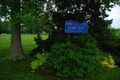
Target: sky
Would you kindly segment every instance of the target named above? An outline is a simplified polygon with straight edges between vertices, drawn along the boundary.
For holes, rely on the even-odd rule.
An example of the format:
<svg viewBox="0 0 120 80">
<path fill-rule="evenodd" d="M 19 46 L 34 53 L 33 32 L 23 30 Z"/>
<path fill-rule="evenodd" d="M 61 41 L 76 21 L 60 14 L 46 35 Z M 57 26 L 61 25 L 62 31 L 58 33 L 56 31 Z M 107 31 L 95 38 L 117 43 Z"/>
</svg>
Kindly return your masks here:
<svg viewBox="0 0 120 80">
<path fill-rule="evenodd" d="M 107 10 L 107 14 L 109 14 L 109 17 L 106 19 L 110 20 L 108 19 L 113 19 L 113 23 L 111 25 L 112 28 L 120 28 L 120 6 L 118 5 L 117 4 L 114 8 L 113 7 L 109 13 Z"/>
</svg>

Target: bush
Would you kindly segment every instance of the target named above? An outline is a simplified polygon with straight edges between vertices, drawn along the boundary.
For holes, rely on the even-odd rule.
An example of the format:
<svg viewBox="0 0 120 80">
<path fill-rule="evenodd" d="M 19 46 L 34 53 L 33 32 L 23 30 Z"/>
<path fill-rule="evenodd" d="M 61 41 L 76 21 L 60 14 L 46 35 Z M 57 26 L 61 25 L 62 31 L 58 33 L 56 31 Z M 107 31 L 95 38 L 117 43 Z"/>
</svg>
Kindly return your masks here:
<svg viewBox="0 0 120 80">
<path fill-rule="evenodd" d="M 103 42 L 101 46 L 100 45 L 100 49 L 108 53 L 111 53 L 113 56 L 113 54 L 120 57 L 120 52 L 119 54 L 120 50 L 120 36 L 116 35 L 116 32 L 117 30 L 113 28 L 107 29 L 109 30 L 108 33 L 110 34 L 107 34 L 106 39 L 100 40 Z M 105 33 L 105 35 L 106 35 L 106 34 Z M 99 42 L 100 42 L 100 41 L 99 40 Z"/>
<path fill-rule="evenodd" d="M 115 60 L 115 65 L 120 66 L 120 57 L 115 55 L 112 55 L 114 60 Z"/>
<path fill-rule="evenodd" d="M 100 72 L 103 68 L 102 63 L 101 65 L 100 61 L 97 56 L 98 50 L 96 49 L 84 49 L 80 47 L 75 45 L 76 44 L 68 43 L 62 43 L 58 44 L 53 44 L 52 47 L 52 51 L 51 49 L 52 55 L 51 53 L 47 59 L 46 64 L 46 66 L 49 66 L 49 69 L 51 73 L 55 73 L 57 76 L 66 77 L 86 77 L 98 72 Z"/>
<path fill-rule="evenodd" d="M 80 77 L 86 77 L 98 72 L 100 72 L 103 68 L 103 67 L 98 57 L 97 56 L 100 51 L 96 46 L 96 42 L 90 35 L 87 35 L 83 36 L 76 36 L 76 37 L 72 43 L 56 43 L 51 46 L 51 54 L 50 54 L 43 60 L 47 61 L 45 62 L 44 66 L 46 66 L 49 72 L 54 73 L 55 73 L 55 75 L 63 77 L 71 77 L 75 78 Z M 37 67 L 33 68 L 34 69 L 38 68 L 38 67 L 42 66 L 43 61 L 40 61 L 40 59 L 37 63 Z M 36 66 L 36 62 L 37 61 L 33 62 L 34 65 L 34 62 Z M 80 43 L 81 41 L 81 45 Z"/>
<path fill-rule="evenodd" d="M 42 65 L 46 66 L 43 68 L 48 67 L 46 68 L 48 72 L 53 73 L 58 76 L 63 77 L 70 77 L 74 78 L 83 77 L 87 77 L 95 73 L 101 72 L 100 71 L 104 68 L 98 57 L 98 55 L 100 52 L 100 51 L 96 46 L 96 41 L 88 34 L 89 35 L 84 35 L 76 36 L 72 42 L 70 44 L 69 42 L 65 43 L 56 43 L 51 46 L 51 53 L 49 54 L 48 55 L 42 62 L 42 60 L 38 60 L 37 65 L 38 66 L 32 69 L 35 69 L 42 66 Z M 44 61 L 45 59 L 45 63 L 44 64 L 40 64 Z M 37 61 L 33 62 L 34 65 L 34 62 L 36 66 L 36 62 Z"/>
<path fill-rule="evenodd" d="M 111 32 L 111 34 L 109 40 L 110 41 L 105 41 L 105 42 L 102 46 L 102 48 L 105 52 L 113 54 L 120 57 L 120 37 Z"/>
<path fill-rule="evenodd" d="M 96 48 L 96 43 L 97 43 L 95 39 L 89 34 L 85 35 L 78 35 L 75 37 L 74 38 L 72 42 L 73 43 L 77 45 L 79 45 L 79 47 L 85 48 L 89 49 Z"/>
<path fill-rule="evenodd" d="M 32 69 L 31 73 L 32 72 L 35 72 L 33 71 L 39 68 L 45 69 L 43 68 L 45 68 L 44 64 L 46 63 L 46 58 L 47 58 L 49 54 L 43 53 L 42 54 L 38 53 L 33 57 L 36 57 L 36 60 L 32 61 L 30 65 Z"/>
<path fill-rule="evenodd" d="M 59 35 L 56 34 L 55 36 L 51 36 L 47 39 L 46 40 L 42 40 L 42 38 L 40 34 L 38 34 L 36 39 L 36 36 L 34 39 L 36 43 L 38 46 L 37 48 L 33 49 L 32 53 L 30 54 L 32 57 L 38 53 L 43 53 L 43 48 L 45 52 L 51 52 L 51 48 L 52 44 L 57 43 L 65 43 L 66 42 L 66 38 L 64 36 L 57 34 Z"/>
<path fill-rule="evenodd" d="M 105 70 L 110 70 L 115 67 L 115 63 L 112 56 L 111 57 L 110 52 L 108 56 L 108 57 L 103 56 L 99 56 L 100 60 L 101 58 L 101 63 L 102 63 L 104 67 L 105 65 Z"/>
</svg>

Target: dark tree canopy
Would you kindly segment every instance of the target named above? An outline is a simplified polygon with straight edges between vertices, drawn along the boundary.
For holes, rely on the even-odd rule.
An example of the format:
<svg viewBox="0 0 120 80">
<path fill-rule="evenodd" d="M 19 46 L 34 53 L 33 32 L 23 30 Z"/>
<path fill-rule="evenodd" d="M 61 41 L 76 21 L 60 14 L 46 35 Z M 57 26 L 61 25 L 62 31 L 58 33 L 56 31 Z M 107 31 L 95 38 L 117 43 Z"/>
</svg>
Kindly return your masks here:
<svg viewBox="0 0 120 80">
<path fill-rule="evenodd" d="M 89 25 L 89 27 L 88 32 L 98 40 L 100 41 L 105 39 L 109 33 L 108 26 L 112 23 L 112 19 L 110 20 L 108 20 L 104 19 L 110 15 L 106 14 L 106 11 L 111 11 L 110 8 L 112 8 L 115 4 L 119 4 L 119 1 L 117 0 L 118 1 L 110 0 L 112 1 L 102 0 L 55 0 L 53 1 L 55 4 L 55 8 L 56 6 L 57 10 L 51 11 L 52 17 L 53 22 L 56 24 L 58 29 L 62 30 L 62 33 L 66 33 L 64 32 L 65 30 L 65 21 L 70 21 L 68 20 L 83 22 L 87 21 Z M 112 2 L 114 4 L 109 4 Z M 73 35 L 75 34 L 70 34 Z M 72 35 L 71 38 L 73 37 Z M 102 44 L 101 42 L 100 44 Z"/>
</svg>

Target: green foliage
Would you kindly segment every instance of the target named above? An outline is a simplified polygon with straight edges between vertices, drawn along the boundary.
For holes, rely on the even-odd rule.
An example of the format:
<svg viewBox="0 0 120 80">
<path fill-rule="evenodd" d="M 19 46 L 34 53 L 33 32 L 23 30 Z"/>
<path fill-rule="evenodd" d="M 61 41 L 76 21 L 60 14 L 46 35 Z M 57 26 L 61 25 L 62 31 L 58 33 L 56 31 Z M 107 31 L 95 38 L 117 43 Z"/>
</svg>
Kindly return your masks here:
<svg viewBox="0 0 120 80">
<path fill-rule="evenodd" d="M 11 33 L 11 28 L 8 21 L 3 21 L 3 28 L 2 32 L 5 33 Z"/>
<path fill-rule="evenodd" d="M 10 33 L 11 32 L 11 28 L 9 26 L 9 22 L 7 21 L 2 21 L 0 18 L 0 34 L 3 33 Z"/>
<path fill-rule="evenodd" d="M 2 20 L 0 18 L 0 34 L 2 33 L 3 23 L 2 25 Z"/>
<path fill-rule="evenodd" d="M 79 35 L 75 36 L 72 42 L 73 43 L 77 45 L 79 45 L 79 47 L 90 49 L 92 49 L 96 48 L 96 40 L 89 34 L 85 34 L 87 35 Z"/>
<path fill-rule="evenodd" d="M 96 46 L 96 42 L 94 38 L 89 34 L 87 35 L 79 35 L 75 37 L 71 43 L 62 43 L 61 44 L 60 39 L 62 39 L 60 35 L 56 35 L 58 36 L 53 38 L 56 40 L 54 40 L 51 38 L 50 42 L 49 40 L 49 45 L 51 40 L 52 41 L 51 44 L 52 42 L 51 46 L 52 45 L 50 49 L 51 50 L 51 54 L 49 54 L 49 55 L 46 59 L 45 67 L 46 66 L 48 70 L 48 72 L 55 73 L 55 75 L 63 77 L 86 77 L 98 72 L 100 72 L 103 68 L 103 67 L 98 57 L 97 56 L 100 51 Z M 42 40 L 43 39 L 39 36 L 40 37 L 36 38 L 37 44 L 41 44 Z M 42 65 L 38 65 L 37 62 L 34 62 L 35 65 L 40 67 Z M 57 38 L 57 37 L 60 37 L 58 41 Z M 41 63 L 40 60 L 39 63 Z M 49 37 L 48 40 L 50 39 Z M 35 69 L 37 68 L 36 66 Z"/>
<path fill-rule="evenodd" d="M 120 57 L 113 54 L 112 54 L 114 61 L 115 59 L 115 64 L 119 66 L 120 66 Z"/>
<path fill-rule="evenodd" d="M 111 56 L 109 52 L 109 55 L 107 57 L 103 56 L 97 56 L 101 59 L 101 63 L 103 64 L 104 67 L 105 65 L 105 70 L 110 70 L 115 67 L 115 63 L 112 56 Z"/>
<path fill-rule="evenodd" d="M 22 26 L 21 31 L 21 33 L 25 33 L 23 34 L 28 33 L 33 34 L 33 28 L 31 27 L 27 27 L 23 28 Z"/>
<path fill-rule="evenodd" d="M 110 28 L 110 34 L 108 35 L 109 37 L 109 39 L 105 40 L 104 44 L 102 46 L 102 50 L 106 51 L 107 52 L 115 55 L 120 57 L 120 52 L 119 54 L 120 50 L 120 37 L 119 36 L 115 34 L 116 30 L 112 28 L 111 30 Z"/>
<path fill-rule="evenodd" d="M 39 53 L 34 56 L 35 57 L 37 58 L 37 60 L 32 61 L 30 65 L 32 69 L 31 73 L 32 72 L 34 72 L 34 70 L 39 68 L 40 66 L 43 70 L 45 68 L 43 67 L 46 62 L 46 58 L 48 57 L 48 54 L 44 53 L 40 54 Z M 43 50 L 43 52 L 44 52 L 44 51 Z"/>
<path fill-rule="evenodd" d="M 86 77 L 98 72 L 102 70 L 103 66 L 102 68 L 102 65 L 99 60 L 97 56 L 97 51 L 99 50 L 88 49 L 88 50 L 81 47 L 74 45 L 76 44 L 68 43 L 59 43 L 61 44 L 55 43 L 57 44 L 53 44 L 52 47 L 51 51 L 52 55 L 51 53 L 47 59 L 46 64 L 47 67 L 48 65 L 50 72 L 54 73 L 58 76 L 65 77 Z"/>
<path fill-rule="evenodd" d="M 50 36 L 48 39 L 44 40 L 43 41 L 40 34 L 38 34 L 36 38 L 34 38 L 35 41 L 38 46 L 37 48 L 33 49 L 32 53 L 29 55 L 33 56 L 37 53 L 42 52 L 40 53 L 44 52 L 42 51 L 44 48 L 45 52 L 47 51 L 48 52 L 52 51 L 51 50 L 51 48 L 52 44 L 57 43 L 63 43 L 61 42 L 65 43 L 66 42 L 66 38 L 63 36 L 58 34 L 54 36 Z"/>
</svg>

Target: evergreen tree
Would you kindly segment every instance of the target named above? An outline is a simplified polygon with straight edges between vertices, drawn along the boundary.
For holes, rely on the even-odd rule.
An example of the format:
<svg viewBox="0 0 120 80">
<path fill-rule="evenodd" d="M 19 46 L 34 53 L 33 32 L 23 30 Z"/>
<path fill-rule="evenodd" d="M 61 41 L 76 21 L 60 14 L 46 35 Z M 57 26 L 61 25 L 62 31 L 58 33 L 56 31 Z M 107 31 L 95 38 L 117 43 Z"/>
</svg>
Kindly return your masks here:
<svg viewBox="0 0 120 80">
<path fill-rule="evenodd" d="M 88 33 L 89 33 L 98 41 L 98 45 L 101 46 L 104 42 L 104 40 L 108 40 L 109 29 L 106 28 L 112 23 L 112 19 L 110 20 L 105 20 L 105 18 L 109 16 L 108 14 L 107 16 L 106 11 L 111 11 L 110 8 L 112 8 L 114 5 L 119 3 L 119 0 L 114 1 L 114 0 L 109 1 L 105 0 L 54 0 L 55 6 L 58 9 L 55 11 L 56 10 L 52 11 L 51 10 L 52 18 L 53 22 L 56 24 L 58 29 L 62 31 L 63 34 L 61 35 L 66 35 L 65 32 L 65 21 L 74 21 L 85 22 L 87 21 L 89 25 L 87 26 L 89 26 Z M 76 35 L 80 35 L 78 34 L 71 34 L 71 38 L 75 37 L 73 36 Z M 111 2 L 115 4 L 110 4 Z"/>
</svg>

